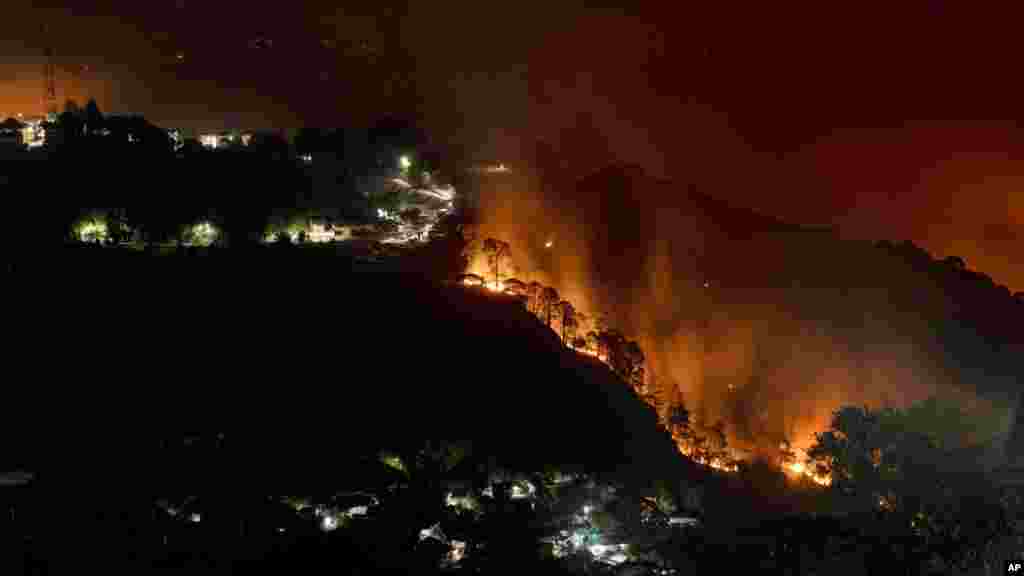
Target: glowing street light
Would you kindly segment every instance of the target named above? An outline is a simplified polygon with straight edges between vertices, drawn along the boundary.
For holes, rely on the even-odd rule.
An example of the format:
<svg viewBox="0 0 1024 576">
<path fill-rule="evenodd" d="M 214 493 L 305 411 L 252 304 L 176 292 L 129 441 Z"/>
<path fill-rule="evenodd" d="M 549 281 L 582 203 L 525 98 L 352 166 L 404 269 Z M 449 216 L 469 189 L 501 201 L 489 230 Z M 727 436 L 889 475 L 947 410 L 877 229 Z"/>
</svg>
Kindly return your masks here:
<svg viewBox="0 0 1024 576">
<path fill-rule="evenodd" d="M 545 248 L 551 248 L 553 245 L 553 240 L 549 240 L 544 243 Z"/>
<path fill-rule="evenodd" d="M 402 169 L 407 170 L 410 168 L 412 163 L 408 155 L 404 155 L 399 158 L 399 162 Z"/>
<path fill-rule="evenodd" d="M 337 519 L 333 516 L 328 516 L 323 517 L 321 524 L 321 529 L 326 532 L 332 531 L 338 528 L 339 523 Z"/>
</svg>

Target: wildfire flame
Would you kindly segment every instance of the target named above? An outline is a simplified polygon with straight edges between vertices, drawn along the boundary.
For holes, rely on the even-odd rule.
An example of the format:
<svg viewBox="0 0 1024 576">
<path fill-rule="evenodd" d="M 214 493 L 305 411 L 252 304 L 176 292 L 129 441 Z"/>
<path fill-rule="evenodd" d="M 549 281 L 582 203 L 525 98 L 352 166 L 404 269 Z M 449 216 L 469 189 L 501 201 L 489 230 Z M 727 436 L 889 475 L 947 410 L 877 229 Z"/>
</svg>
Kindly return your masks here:
<svg viewBox="0 0 1024 576">
<path fill-rule="evenodd" d="M 735 462 L 724 461 L 718 458 L 708 459 L 694 454 L 694 450 L 682 439 L 676 438 L 677 448 L 683 455 L 698 463 L 723 472 L 734 473 L 738 472 L 738 466 Z M 832 483 L 829 477 L 819 475 L 805 465 L 806 455 L 802 450 L 797 450 L 797 457 L 794 462 L 784 465 L 783 469 L 786 473 L 798 477 L 804 477 L 821 486 L 828 486 Z M 607 357 L 592 349 L 580 348 L 576 352 L 594 357 L 605 363 L 608 361 Z M 485 282 L 481 285 L 491 292 L 501 292 L 503 288 L 503 282 Z M 482 286 L 475 281 L 468 279 L 463 282 L 466 287 Z"/>
<path fill-rule="evenodd" d="M 831 485 L 831 478 L 817 474 L 806 466 L 803 461 L 806 455 L 801 451 L 798 451 L 798 456 L 797 460 L 784 466 L 784 470 L 789 473 L 798 477 L 802 476 L 807 478 L 821 486 L 827 486 Z"/>
<path fill-rule="evenodd" d="M 699 456 L 695 456 L 692 448 L 687 445 L 683 442 L 677 440 L 677 447 L 680 452 L 692 460 L 698 463 L 720 471 L 734 473 L 738 471 L 738 467 L 736 464 L 724 462 L 719 459 L 709 459 Z"/>
</svg>

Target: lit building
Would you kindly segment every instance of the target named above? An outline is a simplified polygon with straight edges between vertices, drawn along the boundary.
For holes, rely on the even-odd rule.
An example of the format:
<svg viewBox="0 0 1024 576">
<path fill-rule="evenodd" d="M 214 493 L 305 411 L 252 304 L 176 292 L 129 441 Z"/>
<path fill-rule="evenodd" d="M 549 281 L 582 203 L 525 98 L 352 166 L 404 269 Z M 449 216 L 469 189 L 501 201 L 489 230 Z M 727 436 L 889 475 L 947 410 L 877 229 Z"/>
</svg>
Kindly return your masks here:
<svg viewBox="0 0 1024 576">
<path fill-rule="evenodd" d="M 205 148 L 212 149 L 220 149 L 238 145 L 246 147 L 250 145 L 254 137 L 254 133 L 250 132 L 226 131 L 221 132 L 213 132 L 200 134 L 198 139 Z"/>
<path fill-rule="evenodd" d="M 220 134 L 212 133 L 214 134 L 200 134 L 199 139 L 200 143 L 206 148 L 213 149 L 217 149 L 220 144 L 221 138 Z"/>
<path fill-rule="evenodd" d="M 313 223 L 308 226 L 307 237 L 308 241 L 314 243 L 320 243 L 335 241 L 335 231 L 331 225 L 326 225 L 318 223 Z"/>
<path fill-rule="evenodd" d="M 470 172 L 478 174 L 502 174 L 511 172 L 511 168 L 506 164 L 498 162 L 490 163 L 492 162 L 486 162 L 484 163 L 478 163 L 472 166 L 469 170 Z"/>
<path fill-rule="evenodd" d="M 13 118 L 9 118 L 0 123 L 0 146 L 21 148 L 24 144 L 25 125 Z"/>
<path fill-rule="evenodd" d="M 184 146 L 184 140 L 180 130 L 176 129 L 167 129 L 166 131 L 172 142 L 173 150 L 177 152 Z"/>
</svg>

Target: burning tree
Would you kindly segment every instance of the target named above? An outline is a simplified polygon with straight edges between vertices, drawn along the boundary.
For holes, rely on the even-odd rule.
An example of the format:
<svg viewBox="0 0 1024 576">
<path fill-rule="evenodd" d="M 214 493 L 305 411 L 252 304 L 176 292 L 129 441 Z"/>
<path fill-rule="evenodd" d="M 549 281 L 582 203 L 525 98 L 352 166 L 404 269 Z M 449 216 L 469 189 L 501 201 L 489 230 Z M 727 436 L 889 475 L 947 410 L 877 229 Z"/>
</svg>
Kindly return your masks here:
<svg viewBox="0 0 1024 576">
<path fill-rule="evenodd" d="M 666 425 L 680 449 L 683 453 L 698 463 L 704 464 L 716 469 L 730 471 L 736 471 L 736 463 L 731 456 L 725 431 L 724 423 L 720 421 L 709 427 L 704 427 L 691 421 L 690 413 L 682 404 L 676 404 L 669 409 Z"/>
<path fill-rule="evenodd" d="M 644 366 L 645 360 L 645 356 L 639 345 L 633 341 L 628 341 L 625 346 L 623 351 L 623 355 L 629 370 L 629 380 L 631 385 L 637 390 L 641 390 L 644 385 L 645 371 Z"/>
<path fill-rule="evenodd" d="M 543 288 L 540 293 L 539 303 L 544 311 L 545 322 L 547 326 L 551 326 L 552 313 L 557 306 L 560 299 L 558 292 L 555 288 L 549 286 Z"/>
<path fill-rule="evenodd" d="M 538 281 L 532 281 L 526 286 L 525 291 L 528 298 L 528 310 L 532 313 L 539 314 L 539 303 L 540 297 L 543 287 Z"/>
<path fill-rule="evenodd" d="M 693 431 L 691 425 L 689 412 L 683 405 L 679 404 L 672 407 L 669 412 L 668 423 L 669 429 L 673 436 L 679 440 L 688 441 L 692 439 L 693 435 Z"/>
<path fill-rule="evenodd" d="M 561 300 L 557 305 L 558 309 L 561 313 L 561 336 L 562 342 L 568 346 L 575 333 L 576 320 L 575 319 L 575 309 L 569 301 L 565 300 Z"/>
<path fill-rule="evenodd" d="M 508 243 L 492 238 L 488 238 L 483 241 L 482 250 L 487 258 L 488 266 L 494 275 L 494 286 L 496 290 L 500 285 L 500 272 L 503 265 L 507 265 L 505 270 L 510 270 L 511 266 L 510 247 Z"/>
</svg>

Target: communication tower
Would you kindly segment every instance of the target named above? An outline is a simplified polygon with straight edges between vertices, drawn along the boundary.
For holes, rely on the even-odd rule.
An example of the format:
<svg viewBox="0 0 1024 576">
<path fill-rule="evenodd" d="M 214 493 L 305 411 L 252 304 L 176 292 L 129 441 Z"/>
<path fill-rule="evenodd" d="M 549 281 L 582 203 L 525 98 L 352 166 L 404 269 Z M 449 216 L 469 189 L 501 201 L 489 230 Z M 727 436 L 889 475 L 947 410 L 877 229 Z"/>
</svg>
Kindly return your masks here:
<svg viewBox="0 0 1024 576">
<path fill-rule="evenodd" d="M 43 99 L 44 109 L 44 114 L 49 118 L 57 113 L 56 84 L 56 69 L 54 61 L 54 51 L 49 42 L 48 29 L 44 26 L 43 31 L 43 38 L 46 43 L 44 50 L 44 67 L 43 71 L 44 89 L 44 95 Z"/>
</svg>

